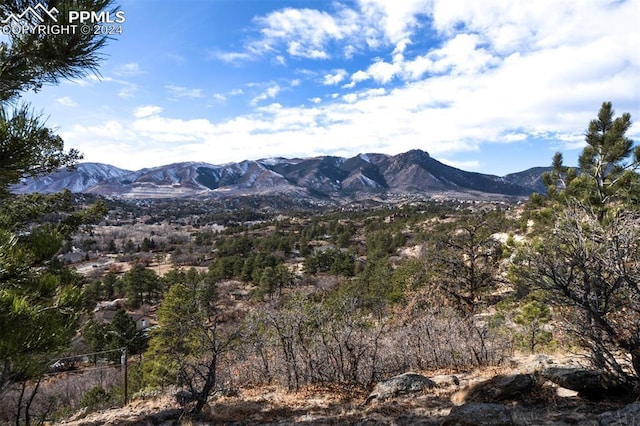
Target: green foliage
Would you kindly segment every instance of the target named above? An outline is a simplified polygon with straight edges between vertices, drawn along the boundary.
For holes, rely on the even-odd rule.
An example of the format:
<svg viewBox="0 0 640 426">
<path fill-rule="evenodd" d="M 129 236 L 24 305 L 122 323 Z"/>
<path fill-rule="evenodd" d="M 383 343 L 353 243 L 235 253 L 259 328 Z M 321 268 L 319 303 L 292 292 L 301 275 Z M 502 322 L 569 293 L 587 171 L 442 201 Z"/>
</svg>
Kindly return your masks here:
<svg viewBox="0 0 640 426">
<path fill-rule="evenodd" d="M 108 338 L 107 349 L 127 348 L 127 353 L 131 355 L 140 354 L 146 349 L 147 339 L 142 331 L 137 330 L 135 322 L 131 316 L 127 314 L 125 310 L 119 309 L 114 316 L 111 322 L 107 328 Z"/>
<path fill-rule="evenodd" d="M 640 197 L 640 147 L 634 147 L 633 141 L 625 135 L 631 125 L 631 116 L 627 113 L 615 118 L 611 102 L 603 102 L 596 118 L 589 123 L 586 135 L 586 146 L 579 158 L 579 171 L 563 166 L 561 153 L 553 157 L 553 171 L 543 177 L 550 193 L 545 203 L 538 199 L 529 203 L 533 218 L 537 219 L 538 238 L 521 250 L 510 273 L 520 290 L 541 288 L 552 293 L 556 301 L 565 307 L 565 315 L 571 318 L 569 328 L 590 353 L 595 366 L 608 369 L 632 387 L 640 381 L 640 342 L 638 331 L 638 284 L 640 280 L 638 258 L 638 217 L 633 211 L 638 209 Z M 533 349 L 537 343 L 536 339 L 546 339 L 538 324 L 547 320 L 546 305 L 533 299 L 524 305 L 518 317 L 520 325 L 528 328 L 527 346 Z M 619 363 L 618 352 L 625 353 L 632 361 L 632 370 Z M 536 337 L 536 325 L 539 329 Z"/>
<path fill-rule="evenodd" d="M 12 110 L 0 102 L 0 199 L 8 196 L 8 186 L 19 182 L 22 178 L 35 176 L 51 172 L 61 167 L 69 166 L 81 159 L 79 152 L 72 149 L 66 154 L 63 150 L 63 140 L 50 129 L 46 127 L 41 116 L 37 115 L 25 105 Z M 3 91 L 0 86 L 0 97 Z M 2 56 L 0 51 L 0 61 Z"/>
<path fill-rule="evenodd" d="M 501 229 L 505 222 L 503 214 L 478 213 L 464 217 L 454 224 L 453 229 L 441 230 L 434 237 L 427 250 L 426 265 L 434 297 L 439 297 L 453 302 L 460 309 L 467 313 L 473 313 L 480 305 L 485 294 L 495 287 L 497 274 L 502 253 L 502 248 L 500 243 L 490 236 L 495 232 Z"/>
<path fill-rule="evenodd" d="M 96 36 L 92 33 L 87 35 L 77 34 L 72 35 L 66 34 L 54 35 L 35 32 L 11 34 L 9 39 L 0 43 L 0 61 L 2 72 L 0 90 L 0 102 L 16 99 L 21 92 L 40 89 L 44 84 L 56 84 L 63 78 L 69 79 L 82 77 L 91 72 L 97 73 L 98 66 L 102 59 L 98 52 L 107 42 L 107 36 Z M 45 6 L 56 6 L 60 12 L 57 18 L 57 25 L 67 25 L 68 10 L 89 10 L 97 12 L 112 7 L 112 0 L 77 0 L 68 2 L 52 1 L 44 2 Z M 14 0 L 0 3 L 0 15 L 5 16 L 21 14 L 28 6 L 35 7 L 36 1 L 22 1 Z M 45 16 L 45 23 L 49 23 L 49 18 Z M 41 24 L 40 20 L 34 23 Z"/>
<path fill-rule="evenodd" d="M 64 348 L 74 334 L 82 301 L 79 276 L 50 258 L 56 249 L 54 242 L 60 242 L 58 233 L 50 227 L 44 226 L 33 234 L 20 236 L 0 228 L 0 359 L 5 369 L 0 381 L 0 391 L 15 379 L 21 378 L 36 377 L 46 369 L 47 357 Z"/>
<path fill-rule="evenodd" d="M 91 352 L 100 352 L 107 351 L 107 358 L 113 362 L 118 362 L 122 354 L 116 349 L 126 348 L 129 355 L 141 354 L 147 348 L 147 338 L 142 330 L 137 330 L 135 322 L 123 309 L 119 309 L 115 314 L 111 322 L 107 324 L 101 324 L 92 319 L 85 323 L 81 330 L 81 334 L 84 342 Z M 94 362 L 103 357 L 103 354 L 96 354 L 92 357 Z"/>
<path fill-rule="evenodd" d="M 21 93 L 28 90 L 37 90 L 44 84 L 58 83 L 60 79 L 84 76 L 88 72 L 96 72 L 100 57 L 97 51 L 106 44 L 105 36 L 60 34 L 24 33 L 7 35 L 0 42 L 0 364 L 4 367 L 0 378 L 0 393 L 12 382 L 40 376 L 45 370 L 48 358 L 65 347 L 74 334 L 81 302 L 79 280 L 67 269 L 55 261 L 54 256 L 61 248 L 63 240 L 104 211 L 104 205 L 97 205 L 87 211 L 74 212 L 70 202 L 71 194 L 12 196 L 8 188 L 23 178 L 48 173 L 60 167 L 72 165 L 82 157 L 74 148 L 65 153 L 62 139 L 45 125 L 42 115 L 35 113 L 29 105 L 17 102 Z M 56 5 L 59 11 L 58 24 L 64 25 L 70 9 L 99 11 L 112 5 L 110 0 L 83 0 L 66 2 L 43 2 L 44 7 Z M 0 2 L 0 16 L 19 15 L 28 7 L 34 7 L 39 3 L 32 0 Z"/>
<path fill-rule="evenodd" d="M 293 274 L 286 265 L 280 264 L 275 267 L 271 267 L 269 266 L 264 268 L 256 290 L 254 296 L 261 298 L 267 295 L 271 298 L 277 291 L 280 296 L 283 288 L 291 286 L 294 282 L 294 278 Z"/>
<path fill-rule="evenodd" d="M 524 302 L 517 313 L 514 318 L 514 322 L 522 328 L 522 332 L 517 335 L 517 340 L 521 347 L 527 349 L 532 353 L 535 352 L 537 347 L 546 345 L 551 342 L 552 336 L 551 332 L 545 330 L 544 325 L 549 323 L 552 318 L 550 309 L 546 300 L 540 297 L 540 292 L 532 293 Z"/>
<path fill-rule="evenodd" d="M 394 235 L 390 232 L 385 230 L 369 232 L 366 239 L 367 255 L 368 259 L 373 260 L 386 257 L 395 253 L 396 250 L 404 244 L 404 236 L 400 233 Z"/>
<path fill-rule="evenodd" d="M 349 277 L 354 275 L 355 271 L 355 260 L 354 255 L 346 251 L 335 249 L 319 250 L 316 254 L 306 256 L 303 267 L 305 274 L 315 274 L 321 272 L 327 272 L 333 275 L 341 275 Z"/>
<path fill-rule="evenodd" d="M 96 385 L 87 392 L 82 399 L 80 403 L 80 407 L 86 407 L 92 411 L 106 408 L 114 402 L 114 398 L 112 394 L 104 389 L 101 385 Z"/>
<path fill-rule="evenodd" d="M 502 246 L 502 258 L 507 258 L 511 257 L 517 248 L 518 247 L 518 243 L 516 241 L 513 233 L 509 233 L 505 242 Z"/>
<path fill-rule="evenodd" d="M 158 310 L 159 327 L 153 331 L 145 357 L 144 375 L 146 383 L 158 386 L 163 386 L 170 383 L 178 383 L 188 389 L 197 400 L 195 411 L 201 410 L 217 383 L 218 356 L 229 350 L 237 338 L 237 330 L 225 330 L 221 324 L 216 284 L 208 274 L 198 274 L 196 282 L 185 284 L 179 283 L 171 286 Z"/>
<path fill-rule="evenodd" d="M 145 381 L 156 386 L 161 386 L 177 382 L 180 365 L 184 358 L 197 356 L 198 352 L 197 344 L 199 340 L 196 335 L 200 330 L 190 326 L 190 321 L 201 323 L 205 320 L 198 309 L 194 291 L 183 284 L 177 283 L 170 287 L 158 311 L 159 328 L 152 332 L 145 358 L 150 362 L 145 362 Z"/>
<path fill-rule="evenodd" d="M 427 284 L 428 276 L 424 263 L 424 262 L 416 258 L 410 258 L 404 260 L 394 269 L 391 280 L 391 285 L 398 292 L 403 291 L 414 291 L 423 287 Z"/>
<path fill-rule="evenodd" d="M 638 290 L 640 282 L 640 219 L 637 213 L 632 211 L 620 212 L 603 224 L 596 213 L 575 206 L 558 214 L 558 223 L 545 237 L 524 248 L 516 268 L 522 282 L 532 288 L 541 288 L 552 293 L 554 300 L 569 308 L 570 329 L 590 352 L 596 366 L 609 369 L 626 381 L 636 382 L 640 376 L 640 340 Z M 621 365 L 617 356 L 618 351 L 624 353 L 632 360 L 633 372 Z"/>
<path fill-rule="evenodd" d="M 131 307 L 138 307 L 144 304 L 149 304 L 159 300 L 161 293 L 161 282 L 156 273 L 151 269 L 147 268 L 141 264 L 136 264 L 133 268 L 125 273 L 122 279 L 126 288 L 127 304 Z"/>
<path fill-rule="evenodd" d="M 123 284 L 120 278 L 113 272 L 109 272 L 102 278 L 101 289 L 101 296 L 109 301 L 114 295 L 121 295 L 123 290 Z"/>
<path fill-rule="evenodd" d="M 579 158 L 579 170 L 563 166 L 562 154 L 556 153 L 553 159 L 553 171 L 544 176 L 544 181 L 547 186 L 549 198 L 563 204 L 576 200 L 594 209 L 602 221 L 613 207 L 619 207 L 621 203 L 629 207 L 638 207 L 640 198 L 640 175 L 636 172 L 640 167 L 640 146 L 634 147 L 633 141 L 625 135 L 631 125 L 631 116 L 627 112 L 615 118 L 611 102 L 603 102 L 597 117 L 589 123 L 585 139 L 587 144 Z"/>
</svg>

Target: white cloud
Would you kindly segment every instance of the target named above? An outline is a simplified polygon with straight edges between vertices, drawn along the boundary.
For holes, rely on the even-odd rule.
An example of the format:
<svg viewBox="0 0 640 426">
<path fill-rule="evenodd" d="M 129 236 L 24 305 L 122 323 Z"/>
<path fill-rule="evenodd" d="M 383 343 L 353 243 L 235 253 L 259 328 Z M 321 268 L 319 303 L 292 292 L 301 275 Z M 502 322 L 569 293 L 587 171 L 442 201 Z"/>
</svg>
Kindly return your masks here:
<svg viewBox="0 0 640 426">
<path fill-rule="evenodd" d="M 527 139 L 528 135 L 524 133 L 514 132 L 509 132 L 508 134 L 504 135 L 502 139 L 506 142 L 517 142 L 522 141 Z"/>
<path fill-rule="evenodd" d="M 367 70 L 367 75 L 379 82 L 383 84 L 389 83 L 397 73 L 401 72 L 401 65 L 397 63 L 389 63 L 379 60 L 374 62 Z"/>
<path fill-rule="evenodd" d="M 338 70 L 334 70 L 334 72 L 330 74 L 326 74 L 323 78 L 323 85 L 336 85 L 343 81 L 346 77 L 348 73 L 345 69 L 336 69 Z"/>
<path fill-rule="evenodd" d="M 437 160 L 447 165 L 457 168 L 465 170 L 477 170 L 480 166 L 480 162 L 477 160 L 468 160 L 464 161 L 452 160 L 445 158 L 441 157 Z"/>
<path fill-rule="evenodd" d="M 70 107 L 74 107 L 78 105 L 77 104 L 71 97 L 65 96 L 64 97 L 58 98 L 57 101 L 60 104 L 64 106 Z"/>
<path fill-rule="evenodd" d="M 219 102 L 225 102 L 227 97 L 220 93 L 214 93 L 212 96 L 214 100 L 218 101 Z"/>
<path fill-rule="evenodd" d="M 344 94 L 342 98 L 348 103 L 354 103 L 357 99 L 358 98 L 357 94 L 353 93 L 348 93 L 350 94 Z"/>
<path fill-rule="evenodd" d="M 163 108 L 159 106 L 153 105 L 146 105 L 144 106 L 140 106 L 136 108 L 134 112 L 134 116 L 137 118 L 142 118 L 150 116 L 160 114 L 163 110 Z"/>
<path fill-rule="evenodd" d="M 323 100 L 319 97 L 313 97 L 315 98 L 310 98 L 309 101 L 315 104 L 317 104 L 321 102 Z"/>
<path fill-rule="evenodd" d="M 255 97 L 251 100 L 251 105 L 256 105 L 261 101 L 268 99 L 272 99 L 276 97 L 280 91 L 281 89 L 279 85 L 276 84 L 269 87 L 264 91 L 260 94 Z"/>
<path fill-rule="evenodd" d="M 140 68 L 139 64 L 134 62 L 123 64 L 114 69 L 114 74 L 118 76 L 132 76 L 139 75 L 144 73 Z"/>
<path fill-rule="evenodd" d="M 431 9 L 432 0 L 409 0 L 393 2 L 386 0 L 360 0 L 359 3 L 361 13 L 368 21 L 376 23 L 385 41 L 394 45 L 394 53 L 402 53 L 411 41 L 410 37 L 415 30 L 418 24 L 418 17 L 422 16 L 425 17 L 430 13 Z"/>
<path fill-rule="evenodd" d="M 349 21 L 355 17 L 348 13 L 332 15 L 326 12 L 313 9 L 306 9 L 285 8 L 255 19 L 260 31 L 262 39 L 250 45 L 250 50 L 261 52 L 276 50 L 277 46 L 283 45 L 288 54 L 294 57 L 301 57 L 315 59 L 325 59 L 329 57 L 326 47 L 329 41 L 349 37 L 358 30 L 357 25 Z"/>
<path fill-rule="evenodd" d="M 125 99 L 131 98 L 135 95 L 136 87 L 134 86 L 129 86 L 121 89 L 118 93 L 118 97 Z"/>
<path fill-rule="evenodd" d="M 164 85 L 165 89 L 169 92 L 171 96 L 175 97 L 198 98 L 202 97 L 202 89 L 196 88 L 189 88 L 181 86 L 171 85 Z"/>
<path fill-rule="evenodd" d="M 342 87 L 352 87 L 357 83 L 367 80 L 371 77 L 367 72 L 360 70 L 357 71 L 351 75 L 351 81 L 348 86 L 347 84 Z"/>
<path fill-rule="evenodd" d="M 220 52 L 216 51 L 214 52 L 210 52 L 209 55 L 210 58 L 217 59 L 224 62 L 231 63 L 235 63 L 249 60 L 253 59 L 253 55 L 247 52 Z"/>
</svg>

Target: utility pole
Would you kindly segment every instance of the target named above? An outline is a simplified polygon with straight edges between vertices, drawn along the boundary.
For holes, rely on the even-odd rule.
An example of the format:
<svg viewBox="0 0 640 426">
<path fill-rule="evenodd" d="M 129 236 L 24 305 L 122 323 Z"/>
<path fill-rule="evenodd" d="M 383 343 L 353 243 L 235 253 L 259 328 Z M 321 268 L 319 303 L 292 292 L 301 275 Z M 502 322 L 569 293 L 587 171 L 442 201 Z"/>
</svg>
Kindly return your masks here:
<svg viewBox="0 0 640 426">
<path fill-rule="evenodd" d="M 122 351 L 121 358 L 121 365 L 123 369 L 124 375 L 124 405 L 126 406 L 128 402 L 128 371 L 127 352 L 127 348 L 125 347 L 120 350 Z"/>
</svg>

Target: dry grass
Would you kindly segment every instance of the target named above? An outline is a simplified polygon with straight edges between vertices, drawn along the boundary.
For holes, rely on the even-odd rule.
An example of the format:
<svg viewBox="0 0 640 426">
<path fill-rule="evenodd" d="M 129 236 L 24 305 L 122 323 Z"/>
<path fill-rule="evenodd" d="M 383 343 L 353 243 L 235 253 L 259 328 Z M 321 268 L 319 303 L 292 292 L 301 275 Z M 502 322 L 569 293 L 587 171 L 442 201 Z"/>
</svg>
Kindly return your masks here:
<svg viewBox="0 0 640 426">
<path fill-rule="evenodd" d="M 110 424 L 171 424 L 179 419 L 181 425 L 222 424 L 247 425 L 271 424 L 284 425 L 296 424 L 319 425 L 379 424 L 384 425 L 440 425 L 453 406 L 452 396 L 465 387 L 499 374 L 513 374 L 514 370 L 484 368 L 455 375 L 461 384 L 442 385 L 421 393 L 363 405 L 368 393 L 368 389 L 337 386 L 307 386 L 296 392 L 289 392 L 282 387 L 273 385 L 261 385 L 240 389 L 237 395 L 220 397 L 210 402 L 200 417 L 194 418 L 182 416 L 173 398 L 164 396 L 153 399 L 134 401 L 122 409 L 99 412 L 63 424 L 75 426 Z M 522 400 L 507 403 L 515 425 L 578 424 L 597 424 L 597 414 L 605 411 L 619 409 L 621 405 L 609 402 L 589 402 L 576 398 L 564 398 L 557 395 L 553 387 L 543 385 L 540 389 Z M 431 377 L 452 373 L 440 370 L 421 373 Z"/>
</svg>

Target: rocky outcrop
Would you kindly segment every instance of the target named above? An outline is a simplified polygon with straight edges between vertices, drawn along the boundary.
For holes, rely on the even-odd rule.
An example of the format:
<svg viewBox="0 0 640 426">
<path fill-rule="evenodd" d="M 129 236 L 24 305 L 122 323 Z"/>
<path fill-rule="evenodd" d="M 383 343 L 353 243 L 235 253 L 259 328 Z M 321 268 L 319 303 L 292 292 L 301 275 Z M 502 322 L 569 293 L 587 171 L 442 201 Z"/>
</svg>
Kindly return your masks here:
<svg viewBox="0 0 640 426">
<path fill-rule="evenodd" d="M 579 396 L 591 399 L 597 399 L 626 396 L 630 390 L 614 377 L 606 373 L 601 371 L 575 367 L 551 366 L 540 371 L 540 376 L 554 383 L 563 388 L 577 391 Z"/>
<path fill-rule="evenodd" d="M 531 391 L 536 387 L 537 383 L 536 379 L 531 374 L 514 374 L 512 375 L 499 375 L 485 381 L 477 383 L 455 394 L 452 398 L 453 402 L 457 404 L 473 402 L 478 403 L 483 403 L 516 400 L 520 399 Z"/>
<path fill-rule="evenodd" d="M 501 404 L 491 403 L 472 403 L 459 406 L 452 407 L 450 414 L 447 416 L 442 424 L 444 426 L 482 426 L 486 425 L 497 426 L 507 426 L 514 425 L 511 414 L 508 408 Z"/>
<path fill-rule="evenodd" d="M 380 382 L 376 385 L 371 393 L 367 398 L 365 402 L 365 405 L 375 400 L 381 401 L 402 395 L 418 393 L 435 386 L 434 382 L 425 376 L 412 372 L 408 372 Z"/>
</svg>

